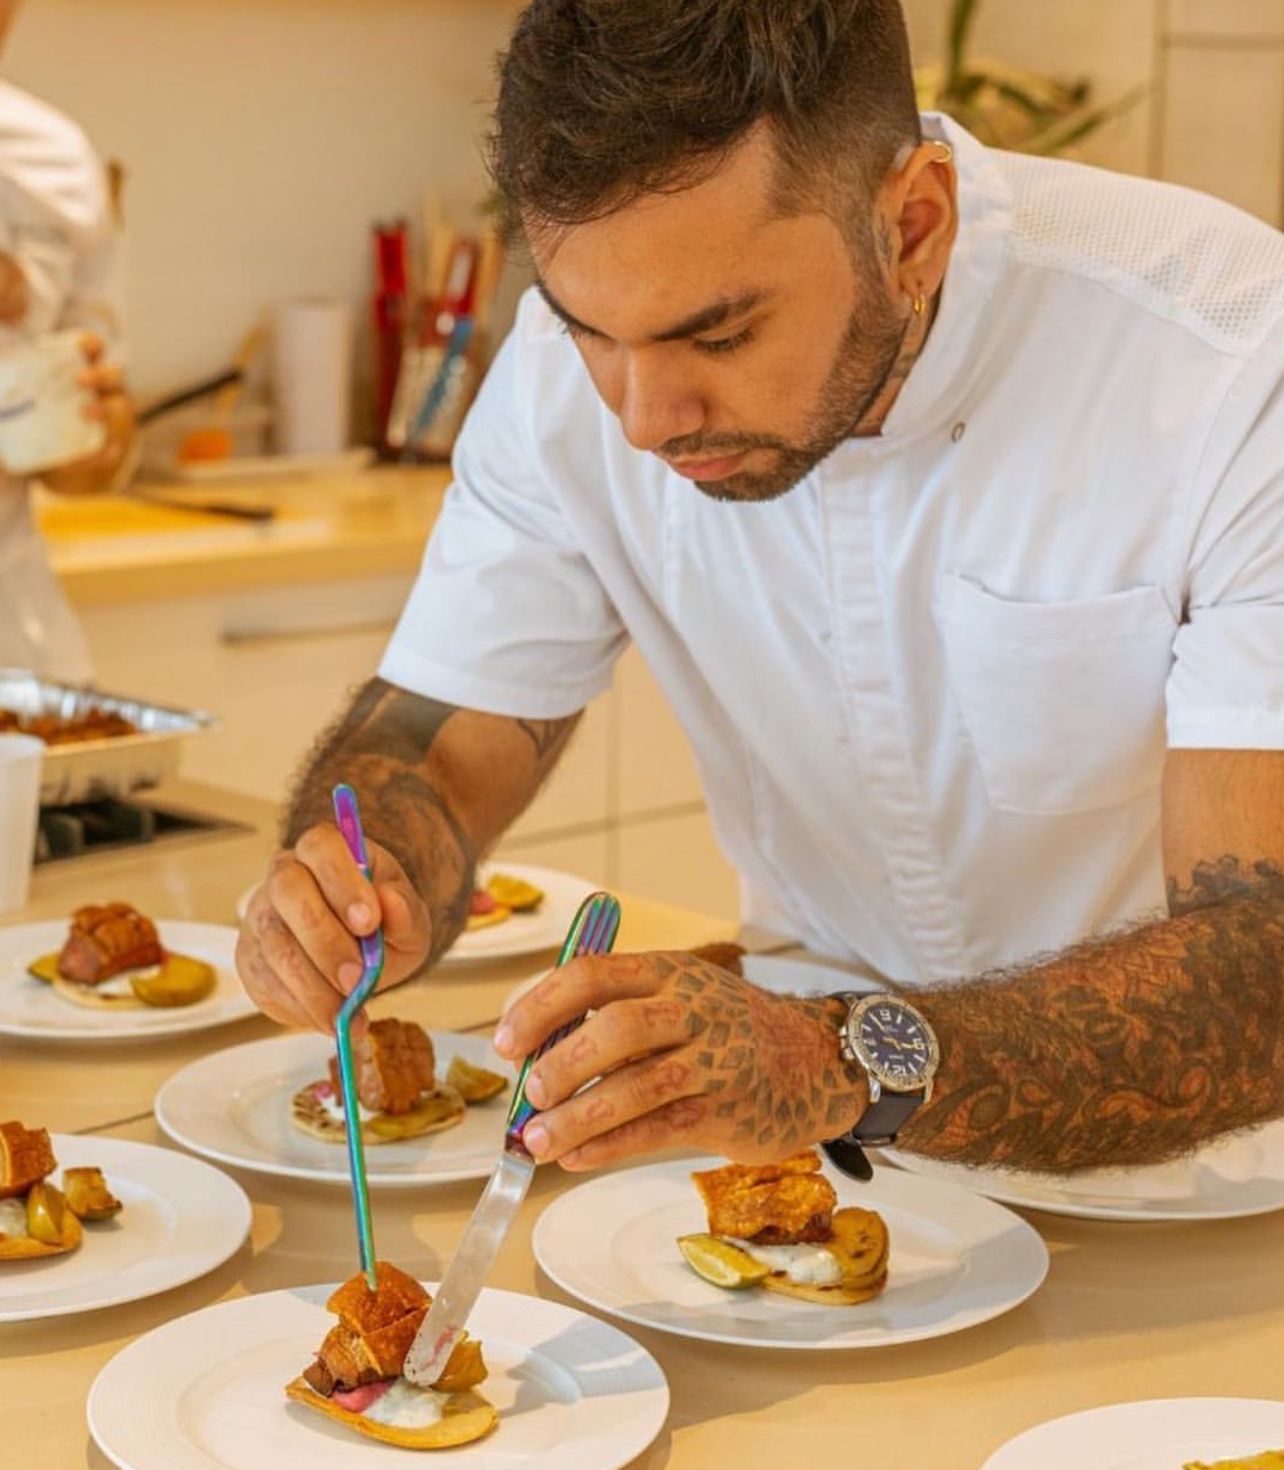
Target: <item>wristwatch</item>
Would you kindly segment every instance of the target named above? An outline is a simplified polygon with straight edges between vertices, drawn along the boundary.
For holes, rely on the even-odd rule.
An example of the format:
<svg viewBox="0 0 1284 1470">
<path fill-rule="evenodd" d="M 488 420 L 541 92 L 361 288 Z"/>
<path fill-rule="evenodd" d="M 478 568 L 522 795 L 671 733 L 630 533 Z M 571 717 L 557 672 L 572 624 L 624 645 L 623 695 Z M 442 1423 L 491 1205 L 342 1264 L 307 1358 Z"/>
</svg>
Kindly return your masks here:
<svg viewBox="0 0 1284 1470">
<path fill-rule="evenodd" d="M 822 1144 L 825 1153 L 840 1170 L 864 1182 L 872 1178 L 872 1169 L 862 1147 L 889 1147 L 914 1112 L 929 1100 L 940 1059 L 937 1037 L 923 1013 L 900 997 L 888 994 L 859 995 L 844 992 L 837 997 L 849 1006 L 840 1036 L 840 1051 L 844 1060 L 863 1069 L 867 1080 L 870 1101 L 862 1117 L 847 1134 Z"/>
</svg>

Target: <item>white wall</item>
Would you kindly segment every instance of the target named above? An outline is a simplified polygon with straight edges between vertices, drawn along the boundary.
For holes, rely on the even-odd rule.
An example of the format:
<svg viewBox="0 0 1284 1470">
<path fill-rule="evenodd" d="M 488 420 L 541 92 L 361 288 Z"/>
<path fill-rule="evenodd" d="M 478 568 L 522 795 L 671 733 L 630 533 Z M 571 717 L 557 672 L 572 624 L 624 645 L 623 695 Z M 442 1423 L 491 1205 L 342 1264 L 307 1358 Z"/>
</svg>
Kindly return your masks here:
<svg viewBox="0 0 1284 1470">
<path fill-rule="evenodd" d="M 126 201 L 129 230 L 128 286 L 134 383 L 144 394 L 222 366 L 264 303 L 281 296 L 319 292 L 364 301 L 369 291 L 369 222 L 403 212 L 417 218 L 425 188 L 436 187 L 456 220 L 465 224 L 486 189 L 477 145 L 491 88 L 493 54 L 503 43 L 520 0 L 28 0 L 12 35 L 3 69 L 12 81 L 49 99 L 78 118 L 104 154 L 121 159 L 129 170 Z"/>
</svg>

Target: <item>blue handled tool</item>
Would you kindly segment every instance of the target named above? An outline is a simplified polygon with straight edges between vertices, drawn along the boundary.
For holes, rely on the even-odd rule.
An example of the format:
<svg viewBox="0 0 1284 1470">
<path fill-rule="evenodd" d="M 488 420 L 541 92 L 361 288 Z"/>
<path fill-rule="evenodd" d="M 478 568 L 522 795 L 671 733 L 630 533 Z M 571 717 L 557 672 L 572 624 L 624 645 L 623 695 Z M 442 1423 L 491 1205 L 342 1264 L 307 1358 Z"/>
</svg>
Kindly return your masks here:
<svg viewBox="0 0 1284 1470">
<path fill-rule="evenodd" d="M 374 990 L 384 969 L 385 951 L 382 927 L 359 940 L 363 971 L 359 981 L 341 1006 L 335 1029 L 340 1081 L 361 1266 L 371 1291 L 377 1288 L 376 1262 L 360 1116 L 353 1069 L 350 1029 L 352 1020 Z M 353 859 L 368 879 L 372 875 L 355 792 L 348 784 L 336 785 L 331 795 L 336 822 Z"/>
</svg>

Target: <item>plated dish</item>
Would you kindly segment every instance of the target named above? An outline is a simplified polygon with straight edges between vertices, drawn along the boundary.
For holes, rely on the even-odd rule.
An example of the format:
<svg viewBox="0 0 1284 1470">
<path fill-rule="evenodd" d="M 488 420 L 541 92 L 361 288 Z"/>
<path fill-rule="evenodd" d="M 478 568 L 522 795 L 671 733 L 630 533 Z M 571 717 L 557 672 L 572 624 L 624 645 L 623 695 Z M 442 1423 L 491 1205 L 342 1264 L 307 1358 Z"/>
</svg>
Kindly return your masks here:
<svg viewBox="0 0 1284 1470">
<path fill-rule="evenodd" d="M 1234 1398 L 1183 1398 L 1119 1404 L 1057 1418 L 1016 1436 L 987 1460 L 981 1470 L 1123 1470 L 1279 1470 L 1284 1461 L 1284 1402 Z"/>
<path fill-rule="evenodd" d="M 1040 1287 L 1048 1267 L 1047 1247 L 1030 1226 L 1005 1208 L 942 1182 L 881 1169 L 870 1184 L 857 1184 L 825 1168 L 839 1208 L 877 1213 L 890 1239 L 884 1286 L 858 1304 L 824 1305 L 767 1290 L 733 1290 L 702 1280 L 674 1245 L 709 1223 L 691 1175 L 719 1168 L 722 1160 L 676 1160 L 595 1177 L 551 1202 L 536 1223 L 533 1244 L 538 1264 L 557 1285 L 589 1305 L 640 1325 L 707 1341 L 796 1350 L 865 1349 L 945 1335 L 971 1327 L 1015 1308 Z"/>
<path fill-rule="evenodd" d="M 48 1132 L 44 1128 L 29 1129 L 16 1120 L 0 1123 L 0 1270 L 8 1263 L 68 1253 L 82 1246 L 85 1222 L 97 1223 L 113 1219 L 122 1210 L 122 1202 L 113 1195 L 98 1165 L 84 1165 L 62 1169 L 55 1180 L 58 1164 Z"/>
<path fill-rule="evenodd" d="M 216 1162 L 267 1174 L 349 1187 L 341 1108 L 335 1095 L 325 1099 L 329 1116 L 325 1129 L 316 1126 L 315 1088 L 328 1085 L 334 1042 L 320 1035 L 290 1034 L 229 1048 L 201 1058 L 167 1079 L 154 1100 L 158 1124 L 174 1141 Z M 484 1037 L 434 1031 L 429 1038 L 435 1068 L 427 1105 L 420 1107 L 421 1091 L 407 1113 L 387 1115 L 386 1109 L 366 1110 L 364 1137 L 371 1142 L 372 1113 L 384 1113 L 367 1159 L 367 1178 L 373 1187 L 413 1187 L 488 1176 L 501 1146 L 506 1108 L 504 1090 L 513 1073 Z M 450 1126 L 432 1125 L 431 1118 L 439 1105 L 451 1112 Z M 299 1098 L 309 1093 L 307 1127 L 300 1126 Z M 439 1070 L 444 1082 L 439 1102 L 432 1102 Z M 476 1100 L 465 1104 L 459 1092 L 461 1082 Z M 367 1091 L 369 1102 L 380 1102 L 380 1094 Z M 475 1087 L 478 1073 L 484 1074 L 485 1087 Z"/>
<path fill-rule="evenodd" d="M 200 1031 L 258 1014 L 235 973 L 236 930 L 223 926 L 176 920 L 152 920 L 125 905 L 114 903 L 81 908 L 68 922 L 39 922 L 0 928 L 0 1034 L 47 1040 L 134 1040 Z"/>
<path fill-rule="evenodd" d="M 219 1304 L 161 1326 L 124 1348 L 102 1370 L 90 1391 L 87 1410 L 90 1432 L 107 1457 L 125 1470 L 323 1470 L 407 1466 L 407 1449 L 356 1437 L 351 1426 L 284 1397 L 282 1385 L 295 1382 L 336 1324 L 326 1305 L 337 1296 L 333 1285 L 258 1294 Z M 659 1433 L 668 1411 L 668 1387 L 654 1358 L 620 1330 L 556 1303 L 490 1289 L 483 1292 L 468 1324 L 485 1351 L 484 1399 L 495 1415 L 494 1427 L 479 1439 L 450 1451 L 450 1462 L 478 1470 L 617 1470 L 638 1456 Z"/>
<path fill-rule="evenodd" d="M 53 1134 L 46 1141 L 59 1166 L 43 1176 L 69 1198 L 75 1193 L 67 1178 L 78 1170 L 101 1172 L 106 1197 L 93 1190 L 92 1172 L 84 1176 L 100 1218 L 82 1226 L 84 1242 L 24 1258 L 0 1259 L 0 1323 L 80 1313 L 118 1305 L 174 1288 L 214 1270 L 238 1250 L 248 1235 L 252 1209 L 243 1191 L 221 1171 L 169 1149 L 106 1138 Z M 42 1167 L 27 1146 L 18 1150 L 30 1160 L 28 1169 Z"/>
<path fill-rule="evenodd" d="M 1218 1220 L 1265 1214 L 1284 1209 L 1284 1121 L 1277 1121 L 1253 1132 L 1225 1139 L 1171 1164 L 1115 1170 L 1094 1170 L 1063 1177 L 949 1165 L 895 1151 L 884 1151 L 883 1157 L 900 1168 L 955 1184 L 1004 1203 L 1070 1217 L 1131 1222 Z"/>
</svg>

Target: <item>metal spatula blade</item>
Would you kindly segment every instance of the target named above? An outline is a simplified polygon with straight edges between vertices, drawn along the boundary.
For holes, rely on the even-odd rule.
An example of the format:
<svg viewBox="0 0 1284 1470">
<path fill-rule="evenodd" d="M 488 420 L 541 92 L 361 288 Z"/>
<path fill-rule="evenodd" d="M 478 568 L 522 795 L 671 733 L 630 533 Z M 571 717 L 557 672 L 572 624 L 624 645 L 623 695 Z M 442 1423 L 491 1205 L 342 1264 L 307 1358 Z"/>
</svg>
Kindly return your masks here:
<svg viewBox="0 0 1284 1470">
<path fill-rule="evenodd" d="M 522 1065 L 506 1125 L 504 1149 L 473 1214 L 431 1306 L 405 1358 L 402 1375 L 420 1386 L 429 1387 L 440 1378 L 467 1322 L 533 1178 L 536 1165 L 522 1143 L 523 1130 L 537 1111 L 524 1094 L 531 1064 L 577 1028 L 585 1020 L 582 1015 L 548 1037 Z M 619 901 L 603 892 L 586 898 L 571 926 L 558 960 L 559 967 L 578 955 L 609 953 L 614 943 L 620 920 Z"/>
</svg>

